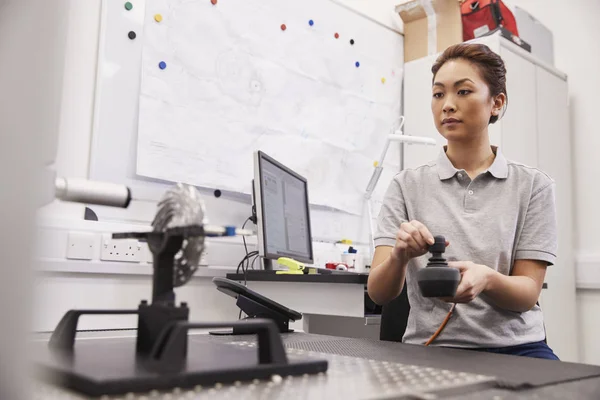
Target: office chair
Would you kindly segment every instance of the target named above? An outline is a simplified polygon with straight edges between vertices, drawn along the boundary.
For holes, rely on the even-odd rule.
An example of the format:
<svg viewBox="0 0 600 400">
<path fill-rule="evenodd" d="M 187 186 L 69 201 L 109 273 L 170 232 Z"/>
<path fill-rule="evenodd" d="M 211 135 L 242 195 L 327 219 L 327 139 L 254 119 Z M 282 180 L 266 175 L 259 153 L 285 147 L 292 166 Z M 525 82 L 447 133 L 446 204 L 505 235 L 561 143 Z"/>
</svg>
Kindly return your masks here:
<svg viewBox="0 0 600 400">
<path fill-rule="evenodd" d="M 381 315 L 380 340 L 401 342 L 406 329 L 410 310 L 410 306 L 408 301 L 406 284 L 404 287 L 400 295 L 387 304 L 382 307 Z"/>
</svg>

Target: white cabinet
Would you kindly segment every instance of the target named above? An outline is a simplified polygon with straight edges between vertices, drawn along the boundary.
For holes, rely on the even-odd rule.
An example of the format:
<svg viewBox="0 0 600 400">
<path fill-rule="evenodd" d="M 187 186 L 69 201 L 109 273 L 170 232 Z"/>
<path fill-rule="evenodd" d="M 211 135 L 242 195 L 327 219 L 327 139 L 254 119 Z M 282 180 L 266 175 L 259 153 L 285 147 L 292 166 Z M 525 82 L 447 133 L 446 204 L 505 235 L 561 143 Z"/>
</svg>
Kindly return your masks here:
<svg viewBox="0 0 600 400">
<path fill-rule="evenodd" d="M 563 361 L 578 361 L 575 283 L 575 269 L 573 243 L 572 186 L 567 78 L 564 74 L 540 61 L 504 38 L 495 35 L 474 40 L 487 45 L 503 57 L 507 70 L 507 90 L 509 99 L 507 111 L 503 118 L 489 128 L 491 143 L 499 146 L 508 159 L 539 168 L 556 180 L 556 198 L 558 225 L 558 258 L 555 266 L 549 267 L 546 277 L 548 289 L 544 289 L 540 300 L 544 313 L 548 342 Z M 404 102 L 405 134 L 435 138 L 439 144 L 434 148 L 429 146 L 407 146 L 404 158 L 404 167 L 416 167 L 434 159 L 446 141 L 436 130 L 431 113 L 431 90 L 432 78 L 431 67 L 438 55 L 434 55 L 410 62 L 405 64 Z"/>
<path fill-rule="evenodd" d="M 501 47 L 500 52 L 507 69 L 507 83 L 508 103 L 505 116 L 496 123 L 500 125 L 501 146 L 503 153 L 508 158 L 530 166 L 536 166 L 538 162 L 537 120 L 536 115 L 537 106 L 536 101 L 536 66 L 530 61 L 516 54 L 505 47 Z"/>
<path fill-rule="evenodd" d="M 541 302 L 544 312 L 550 343 L 566 354 L 577 354 L 578 350 L 575 327 L 577 323 L 575 281 L 574 231 L 572 209 L 573 200 L 572 195 L 571 144 L 569 130 L 568 97 L 567 82 L 542 68 L 536 66 L 537 121 L 538 167 L 550 175 L 556 182 L 556 199 L 558 228 L 558 259 L 555 266 L 548 268 L 546 279 L 550 289 L 543 291 Z"/>
</svg>

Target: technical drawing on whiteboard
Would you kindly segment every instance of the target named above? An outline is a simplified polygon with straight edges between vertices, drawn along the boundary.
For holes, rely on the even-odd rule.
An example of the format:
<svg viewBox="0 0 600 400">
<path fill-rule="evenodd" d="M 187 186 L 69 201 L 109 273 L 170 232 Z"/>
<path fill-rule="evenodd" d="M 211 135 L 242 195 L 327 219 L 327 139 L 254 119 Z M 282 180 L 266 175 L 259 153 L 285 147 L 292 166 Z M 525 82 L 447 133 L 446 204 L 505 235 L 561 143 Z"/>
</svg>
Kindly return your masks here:
<svg viewBox="0 0 600 400">
<path fill-rule="evenodd" d="M 254 1 L 234 0 L 216 3 L 175 0 L 148 0 L 146 6 L 138 130 L 137 175 L 245 193 L 251 193 L 253 151 L 260 149 L 283 161 L 308 179 L 311 202 L 358 214 L 362 213 L 364 205 L 364 189 L 370 178 L 372 166 L 400 112 L 401 88 L 401 68 L 376 46 L 356 40 L 356 44 L 335 37 L 337 19 L 324 17 L 309 25 L 304 15 L 318 15 L 319 9 L 301 8 L 303 1 L 293 5 L 273 0 Z M 372 23 L 366 19 L 353 30 L 356 35 L 366 26 Z M 152 17 L 159 13 L 163 16 L 159 23 Z M 385 33 L 392 38 L 398 34 L 390 31 Z"/>
</svg>

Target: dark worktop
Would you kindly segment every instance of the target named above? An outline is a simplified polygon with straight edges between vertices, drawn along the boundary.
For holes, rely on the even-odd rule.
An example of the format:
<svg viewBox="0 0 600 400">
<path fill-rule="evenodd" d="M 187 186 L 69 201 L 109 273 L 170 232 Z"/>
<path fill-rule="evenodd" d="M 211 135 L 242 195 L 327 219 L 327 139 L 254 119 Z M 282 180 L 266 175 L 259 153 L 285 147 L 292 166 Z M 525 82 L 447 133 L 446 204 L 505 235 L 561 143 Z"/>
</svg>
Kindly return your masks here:
<svg viewBox="0 0 600 400">
<path fill-rule="evenodd" d="M 301 275 L 291 274 L 276 274 L 275 271 L 254 270 L 247 273 L 245 278 L 244 273 L 230 273 L 226 275 L 226 278 L 237 281 L 259 281 L 272 282 L 325 283 L 348 284 L 367 284 L 368 274 L 345 272 L 336 272 L 320 274 L 305 274 Z"/>
</svg>

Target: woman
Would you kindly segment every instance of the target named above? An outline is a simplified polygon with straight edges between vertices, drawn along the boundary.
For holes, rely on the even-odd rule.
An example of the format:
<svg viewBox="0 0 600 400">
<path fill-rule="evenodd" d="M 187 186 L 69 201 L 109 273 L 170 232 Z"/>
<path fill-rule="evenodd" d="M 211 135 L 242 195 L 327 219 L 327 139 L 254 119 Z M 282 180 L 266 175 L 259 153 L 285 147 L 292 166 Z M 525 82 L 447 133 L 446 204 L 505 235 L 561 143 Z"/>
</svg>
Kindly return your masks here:
<svg viewBox="0 0 600 400">
<path fill-rule="evenodd" d="M 537 169 L 507 160 L 498 148 L 490 145 L 488 125 L 497 121 L 507 104 L 506 69 L 501 58 L 484 45 L 463 43 L 449 48 L 438 58 L 432 68 L 433 75 L 431 108 L 437 129 L 447 142 L 437 159 L 417 168 L 404 170 L 395 177 L 387 191 L 378 220 L 378 231 L 375 238 L 376 249 L 368 282 L 368 293 L 376 304 L 385 304 L 399 295 L 406 280 L 410 311 L 407 328 L 403 339 L 405 343 L 447 346 L 550 359 L 559 359 L 546 344 L 542 311 L 537 304 L 547 267 L 556 261 L 557 238 L 553 179 Z M 449 266 L 459 270 L 462 278 L 453 299 L 426 298 L 421 295 L 416 278 L 418 270 L 428 263 L 428 246 L 432 244 L 434 235 L 442 235 L 447 239 L 445 256 L 449 261 Z M 439 336 L 434 335 L 446 317 L 453 314 Z"/>
</svg>

